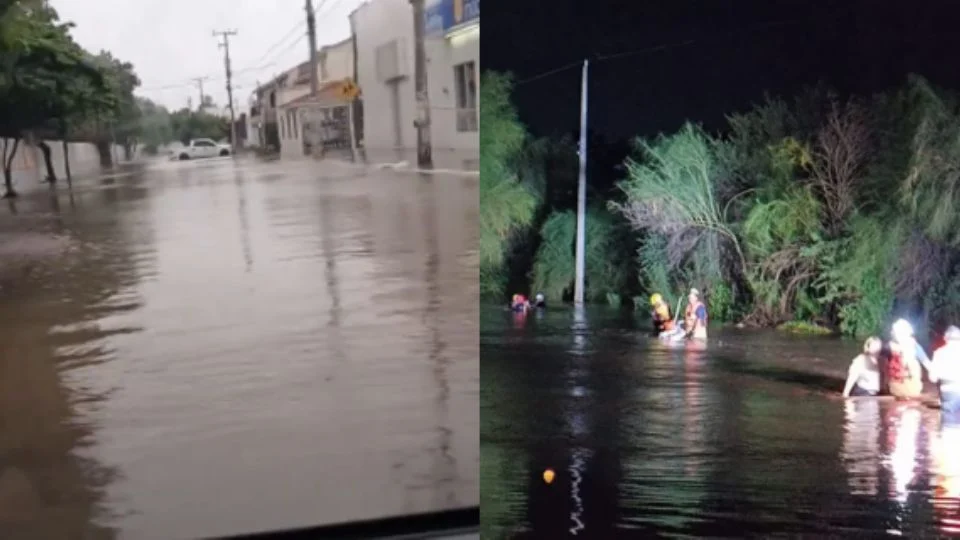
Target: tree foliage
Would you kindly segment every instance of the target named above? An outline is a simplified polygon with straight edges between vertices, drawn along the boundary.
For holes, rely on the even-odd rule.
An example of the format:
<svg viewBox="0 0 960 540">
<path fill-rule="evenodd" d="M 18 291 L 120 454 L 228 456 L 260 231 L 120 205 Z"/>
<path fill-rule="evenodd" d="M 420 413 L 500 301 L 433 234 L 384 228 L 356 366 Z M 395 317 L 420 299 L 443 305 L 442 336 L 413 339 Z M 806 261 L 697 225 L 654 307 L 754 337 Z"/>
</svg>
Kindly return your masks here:
<svg viewBox="0 0 960 540">
<path fill-rule="evenodd" d="M 480 184 L 479 188 L 480 210 L 480 276 L 482 293 L 492 295 L 501 294 L 506 283 L 505 258 L 512 239 L 518 231 L 532 223 L 538 204 L 538 199 L 532 190 L 520 181 L 517 159 L 518 154 L 522 151 L 527 138 L 525 130 L 519 121 L 510 100 L 511 82 L 509 77 L 496 74 L 485 74 L 481 84 L 480 103 L 480 120 L 483 127 L 480 132 Z"/>
<path fill-rule="evenodd" d="M 22 137 L 33 136 L 41 138 L 58 136 L 64 140 L 72 134 L 94 142 L 105 143 L 118 127 L 124 143 L 132 142 L 138 126 L 131 122 L 133 91 L 139 83 L 131 65 L 117 60 L 104 51 L 95 56 L 82 49 L 70 36 L 71 23 L 62 22 L 54 9 L 44 0 L 5 0 L 0 5 L 0 126 L 0 134 L 4 137 L 3 162 L 6 196 L 14 196 L 11 166 Z"/>
<path fill-rule="evenodd" d="M 592 209 L 588 216 L 587 297 L 593 301 L 631 293 L 631 286 L 675 300 L 689 287 L 704 289 L 713 317 L 774 326 L 789 321 L 815 322 L 853 335 L 877 332 L 895 316 L 910 314 L 919 323 L 939 324 L 960 316 L 960 124 L 960 98 L 912 75 L 903 87 L 872 96 L 839 96 L 823 85 L 806 89 L 793 99 L 768 97 L 748 111 L 728 115 L 726 131 L 712 135 L 689 123 L 675 133 L 636 140 L 616 192 L 592 191 L 588 197 L 594 206 L 603 201 L 613 213 Z M 484 82 L 481 178 L 481 250 L 484 262 L 504 274 L 511 264 L 527 264 L 532 287 L 555 300 L 568 296 L 573 278 L 574 259 L 576 154 L 569 139 L 529 140 L 509 103 L 509 78 L 488 75 Z M 535 256 L 527 263 L 509 250 L 510 239 L 520 233 L 535 237 Z M 590 178 L 592 186 L 609 180 Z M 489 290 L 502 295 L 502 287 Z"/>
</svg>

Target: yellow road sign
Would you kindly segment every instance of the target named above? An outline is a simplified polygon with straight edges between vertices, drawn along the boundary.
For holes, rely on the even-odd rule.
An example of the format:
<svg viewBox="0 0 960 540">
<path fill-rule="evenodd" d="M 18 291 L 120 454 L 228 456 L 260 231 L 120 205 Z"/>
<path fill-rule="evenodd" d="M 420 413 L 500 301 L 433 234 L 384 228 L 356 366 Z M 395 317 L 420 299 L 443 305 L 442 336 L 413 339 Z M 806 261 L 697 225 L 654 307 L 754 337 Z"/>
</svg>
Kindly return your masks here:
<svg viewBox="0 0 960 540">
<path fill-rule="evenodd" d="M 353 81 L 348 79 L 343 84 L 340 91 L 342 98 L 348 100 L 352 100 L 357 98 L 360 93 L 360 89 Z"/>
</svg>

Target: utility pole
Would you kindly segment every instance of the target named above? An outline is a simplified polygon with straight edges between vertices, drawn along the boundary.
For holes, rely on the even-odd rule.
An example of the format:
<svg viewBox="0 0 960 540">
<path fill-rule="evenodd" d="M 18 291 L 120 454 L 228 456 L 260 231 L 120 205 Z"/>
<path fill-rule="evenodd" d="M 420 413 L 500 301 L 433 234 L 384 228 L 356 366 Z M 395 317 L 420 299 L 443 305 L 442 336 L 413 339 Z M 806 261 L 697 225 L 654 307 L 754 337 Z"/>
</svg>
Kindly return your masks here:
<svg viewBox="0 0 960 540">
<path fill-rule="evenodd" d="M 224 49 L 224 59 L 226 78 L 226 87 L 228 98 L 230 117 L 230 142 L 232 150 L 229 155 L 236 157 L 236 140 L 235 112 L 233 102 L 232 74 L 229 47 L 229 37 L 237 35 L 237 30 L 226 30 L 222 31 L 213 31 L 213 37 L 221 36 L 223 41 L 217 45 Z"/>
<path fill-rule="evenodd" d="M 582 71 L 581 92 L 581 116 L 580 121 L 579 162 L 578 198 L 577 211 L 576 234 L 575 269 L 574 306 L 582 306 L 584 299 L 585 249 L 586 176 L 587 156 L 587 130 L 588 108 L 588 74 L 589 60 L 584 60 Z"/>
<path fill-rule="evenodd" d="M 312 98 L 316 99 L 318 91 L 318 80 L 317 45 L 315 19 L 315 12 L 313 7 L 312 0 L 305 0 L 305 7 L 307 19 L 308 42 L 310 50 L 308 59 L 310 67 L 310 89 Z M 300 129 L 304 129 L 308 127 L 307 134 L 309 139 L 310 149 L 310 154 L 314 155 L 316 151 L 317 141 L 317 134 L 316 115 L 312 109 L 308 109 L 306 126 L 301 123 Z"/>
<path fill-rule="evenodd" d="M 417 131 L 417 155 L 418 167 L 429 168 L 433 167 L 432 158 L 432 151 L 430 135 L 430 114 L 425 44 L 425 17 L 424 0 L 409 0 L 413 8 L 415 52 L 415 87 L 418 115 L 415 124 Z"/>
<path fill-rule="evenodd" d="M 205 96 L 203 86 L 204 81 L 208 79 L 208 77 L 198 77 L 193 79 L 192 79 L 198 86 L 200 100 L 199 103 L 199 110 L 203 108 L 205 101 Z"/>
</svg>

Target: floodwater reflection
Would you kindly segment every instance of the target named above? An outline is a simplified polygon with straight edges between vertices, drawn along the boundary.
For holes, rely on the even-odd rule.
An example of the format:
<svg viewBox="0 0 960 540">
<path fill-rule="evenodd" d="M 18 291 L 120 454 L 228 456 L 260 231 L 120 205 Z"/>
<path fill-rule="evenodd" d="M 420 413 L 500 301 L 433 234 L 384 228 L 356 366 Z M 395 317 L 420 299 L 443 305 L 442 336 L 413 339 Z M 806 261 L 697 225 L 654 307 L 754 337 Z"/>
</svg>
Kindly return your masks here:
<svg viewBox="0 0 960 540">
<path fill-rule="evenodd" d="M 484 505 L 483 524 L 499 538 L 631 538 L 662 534 L 699 537 L 764 537 L 787 535 L 808 537 L 915 536 L 949 534 L 956 525 L 958 433 L 940 425 L 939 410 L 885 400 L 839 400 L 848 362 L 860 349 L 857 342 L 832 339 L 801 339 L 776 333 L 716 329 L 706 347 L 667 346 L 648 336 L 644 319 L 596 308 L 580 314 L 560 307 L 526 319 L 519 328 L 512 314 L 493 306 L 481 309 L 481 411 L 482 493 L 494 492 L 500 504 Z M 556 480 L 547 485 L 541 475 L 549 467 L 557 472 Z M 510 468 L 505 459 L 527 464 Z"/>
<path fill-rule="evenodd" d="M 384 170 L 360 176 L 349 170 L 310 162 L 294 165 L 225 161 L 163 163 L 145 173 L 103 185 L 77 186 L 74 205 L 52 206 L 47 192 L 17 200 L 17 215 L 0 211 L 0 231 L 11 234 L 61 231 L 72 247 L 36 265 L 0 297 L 0 520 L 2 538 L 193 538 L 339 522 L 471 506 L 478 504 L 477 234 L 476 180 L 436 175 L 430 181 Z"/>
</svg>

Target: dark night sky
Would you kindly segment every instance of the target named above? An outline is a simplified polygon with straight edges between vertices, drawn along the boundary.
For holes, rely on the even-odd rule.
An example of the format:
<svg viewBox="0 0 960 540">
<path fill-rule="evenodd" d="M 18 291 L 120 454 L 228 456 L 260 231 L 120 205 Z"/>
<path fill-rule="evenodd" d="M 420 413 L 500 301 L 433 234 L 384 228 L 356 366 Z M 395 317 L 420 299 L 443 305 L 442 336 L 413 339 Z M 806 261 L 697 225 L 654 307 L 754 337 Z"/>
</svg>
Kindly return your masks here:
<svg viewBox="0 0 960 540">
<path fill-rule="evenodd" d="M 687 118 L 714 129 L 723 127 L 723 116 L 762 99 L 764 92 L 789 96 L 805 85 L 823 81 L 843 92 L 872 92 L 901 84 L 909 73 L 919 73 L 938 85 L 960 89 L 960 1 L 855 0 L 664 0 L 660 2 L 637 0 L 485 0 L 480 58 L 483 70 L 512 71 L 518 83 L 513 96 L 525 124 L 536 135 L 576 131 L 579 121 L 580 66 L 525 83 L 521 81 L 561 66 L 591 57 L 590 127 L 608 138 L 622 138 L 674 130 Z M 596 62 L 598 57 L 693 39 L 692 45 Z"/>
</svg>

